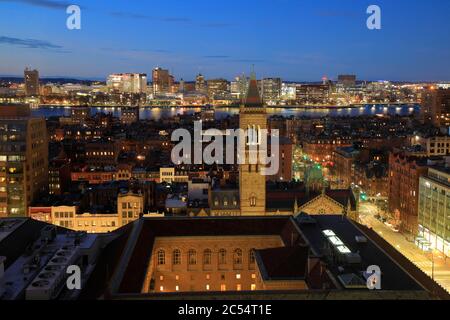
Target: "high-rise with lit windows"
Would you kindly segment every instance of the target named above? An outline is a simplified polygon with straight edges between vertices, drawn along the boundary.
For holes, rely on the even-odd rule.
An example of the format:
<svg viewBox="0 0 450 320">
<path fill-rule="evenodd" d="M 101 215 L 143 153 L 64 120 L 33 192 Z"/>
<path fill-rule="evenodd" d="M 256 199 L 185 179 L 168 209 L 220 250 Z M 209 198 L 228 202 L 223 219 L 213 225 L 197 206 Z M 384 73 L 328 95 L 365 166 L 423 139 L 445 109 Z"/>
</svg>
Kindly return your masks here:
<svg viewBox="0 0 450 320">
<path fill-rule="evenodd" d="M 152 76 L 153 88 L 154 94 L 163 93 L 167 93 L 170 91 L 171 87 L 173 84 L 173 77 L 170 75 L 169 70 L 160 68 L 161 67 L 156 67 L 158 68 L 153 69 Z"/>
<path fill-rule="evenodd" d="M 0 107 L 0 217 L 19 216 L 26 216 L 28 207 L 30 203 L 48 191 L 48 146 L 46 124 L 45 119 L 32 117 L 28 105 L 5 105 Z"/>
<path fill-rule="evenodd" d="M 35 96 L 39 95 L 39 72 L 36 70 L 31 70 L 27 68 L 26 68 L 24 72 L 25 86 L 25 92 L 27 96 Z"/>
</svg>

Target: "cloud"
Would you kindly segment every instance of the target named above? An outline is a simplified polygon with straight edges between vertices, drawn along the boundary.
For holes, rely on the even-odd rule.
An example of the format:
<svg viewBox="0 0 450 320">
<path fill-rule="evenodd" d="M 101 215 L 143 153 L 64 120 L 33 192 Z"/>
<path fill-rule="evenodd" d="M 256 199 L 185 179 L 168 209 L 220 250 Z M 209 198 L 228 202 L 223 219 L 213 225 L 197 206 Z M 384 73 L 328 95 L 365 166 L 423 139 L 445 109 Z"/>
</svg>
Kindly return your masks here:
<svg viewBox="0 0 450 320">
<path fill-rule="evenodd" d="M 50 43 L 50 42 L 42 40 L 30 39 L 23 39 L 4 36 L 0 36 L 0 44 L 3 44 L 17 46 L 34 49 L 54 50 L 58 50 L 63 48 L 62 46 Z M 61 52 L 67 52 L 65 51 L 58 51 Z"/>
<path fill-rule="evenodd" d="M 133 52 L 144 53 L 171 53 L 171 51 L 170 50 L 162 49 L 144 49 L 126 48 L 128 49 L 120 48 L 103 47 L 99 49 L 102 50 L 100 51 L 119 53 Z"/>
<path fill-rule="evenodd" d="M 0 2 L 5 2 L 20 3 L 29 5 L 37 7 L 39 7 L 51 9 L 66 9 L 71 3 L 59 1 L 47 0 L 0 0 Z"/>
<path fill-rule="evenodd" d="M 223 59 L 230 58 L 230 56 L 226 55 L 206 55 L 208 56 L 203 56 L 203 58 L 214 59 Z"/>
<path fill-rule="evenodd" d="M 156 17 L 137 13 L 127 12 L 110 12 L 110 15 L 115 17 L 129 19 L 135 19 L 146 20 L 155 21 L 179 23 L 190 23 L 191 21 L 192 20 L 186 17 Z"/>
<path fill-rule="evenodd" d="M 186 17 L 160 17 L 147 15 L 138 13 L 130 12 L 120 12 L 115 11 L 108 13 L 112 16 L 117 18 L 132 19 L 146 20 L 151 21 L 173 23 L 181 23 L 194 25 L 207 28 L 222 28 L 231 26 L 233 25 L 229 23 L 219 22 L 213 22 L 197 23 L 190 18 Z"/>
<path fill-rule="evenodd" d="M 201 25 L 202 27 L 211 28 L 222 28 L 229 27 L 233 26 L 233 25 L 229 23 L 217 22 L 209 22 L 211 23 L 206 23 Z"/>
<path fill-rule="evenodd" d="M 319 11 L 315 13 L 316 16 L 323 17 L 356 17 L 360 15 L 356 12 L 352 11 Z"/>
<path fill-rule="evenodd" d="M 248 63 L 262 63 L 267 61 L 263 59 L 232 59 L 234 60 L 229 60 L 233 62 Z"/>
</svg>

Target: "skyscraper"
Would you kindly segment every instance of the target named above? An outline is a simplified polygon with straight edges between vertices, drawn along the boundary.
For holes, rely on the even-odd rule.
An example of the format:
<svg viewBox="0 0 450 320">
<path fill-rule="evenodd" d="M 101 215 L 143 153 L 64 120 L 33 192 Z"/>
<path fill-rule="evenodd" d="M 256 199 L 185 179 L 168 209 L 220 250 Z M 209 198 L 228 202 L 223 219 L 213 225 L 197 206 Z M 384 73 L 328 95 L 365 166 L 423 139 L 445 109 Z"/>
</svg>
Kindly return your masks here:
<svg viewBox="0 0 450 320">
<path fill-rule="evenodd" d="M 235 80 L 231 82 L 230 88 L 231 94 L 235 97 L 239 99 L 243 99 L 245 96 L 247 91 L 249 79 L 243 74 L 240 76 L 235 77 Z"/>
<path fill-rule="evenodd" d="M 210 99 L 214 99 L 216 95 L 217 96 L 224 96 L 229 92 L 228 85 L 229 87 L 229 83 L 227 80 L 223 79 L 212 79 L 207 81 L 207 88 L 208 96 Z"/>
<path fill-rule="evenodd" d="M 256 143 L 258 147 L 258 152 L 261 145 L 261 138 L 262 130 L 267 130 L 267 119 L 266 110 L 263 104 L 259 93 L 257 81 L 254 74 L 252 74 L 249 85 L 246 97 L 240 108 L 240 113 L 239 117 L 240 123 L 240 129 L 247 131 L 251 129 L 257 132 L 257 139 L 253 141 L 247 140 L 245 146 L 245 162 L 239 166 L 239 183 L 241 215 L 264 215 L 266 210 L 266 176 L 262 174 L 263 166 L 261 157 L 257 154 L 258 164 L 252 164 L 249 160 L 250 153 L 255 151 L 249 148 L 251 143 Z"/>
<path fill-rule="evenodd" d="M 26 216 L 29 204 L 48 190 L 48 147 L 46 123 L 44 118 L 37 118 L 31 117 L 30 108 L 26 105 L 5 105 L 0 107 L 0 217 L 17 216 Z"/>
<path fill-rule="evenodd" d="M 344 87 L 354 87 L 356 84 L 356 75 L 339 75 L 338 78 L 338 84 L 342 85 Z"/>
<path fill-rule="evenodd" d="M 274 101 L 280 99 L 281 93 L 281 87 L 282 85 L 281 78 L 266 78 L 262 80 L 262 97 L 264 101 Z"/>
<path fill-rule="evenodd" d="M 161 67 L 156 67 L 158 68 L 153 69 L 152 76 L 153 88 L 154 94 L 163 93 L 168 93 L 170 90 L 173 81 L 173 77 L 169 74 L 169 70 L 160 68 Z"/>
<path fill-rule="evenodd" d="M 27 68 L 26 68 L 24 72 L 25 86 L 25 92 L 27 96 L 35 96 L 39 95 L 39 72 L 36 70 L 31 70 Z"/>
<path fill-rule="evenodd" d="M 107 85 L 110 90 L 118 92 L 133 93 L 142 93 L 146 92 L 147 86 L 147 74 L 120 73 L 122 74 L 113 74 L 109 75 L 107 81 Z"/>
<path fill-rule="evenodd" d="M 202 93 L 207 93 L 207 85 L 204 77 L 202 74 L 198 74 L 196 77 L 195 86 L 195 90 Z"/>
<path fill-rule="evenodd" d="M 450 89 L 440 89 L 433 87 L 429 87 L 431 88 L 426 89 L 422 95 L 422 107 L 421 111 L 424 122 L 430 122 L 436 126 L 450 127 Z"/>
</svg>

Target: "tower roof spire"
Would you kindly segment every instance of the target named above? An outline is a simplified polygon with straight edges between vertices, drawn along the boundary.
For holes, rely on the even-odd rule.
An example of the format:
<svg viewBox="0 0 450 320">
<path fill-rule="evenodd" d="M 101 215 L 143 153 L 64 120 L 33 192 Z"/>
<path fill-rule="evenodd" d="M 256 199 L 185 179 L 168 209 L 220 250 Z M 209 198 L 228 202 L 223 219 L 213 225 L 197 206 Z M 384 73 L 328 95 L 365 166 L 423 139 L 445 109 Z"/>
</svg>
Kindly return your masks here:
<svg viewBox="0 0 450 320">
<path fill-rule="evenodd" d="M 249 84 L 245 100 L 244 101 L 244 105 L 250 107 L 261 107 L 262 105 L 262 101 L 261 97 L 259 93 L 258 86 L 255 73 L 256 72 L 252 71 L 249 82 Z"/>
</svg>

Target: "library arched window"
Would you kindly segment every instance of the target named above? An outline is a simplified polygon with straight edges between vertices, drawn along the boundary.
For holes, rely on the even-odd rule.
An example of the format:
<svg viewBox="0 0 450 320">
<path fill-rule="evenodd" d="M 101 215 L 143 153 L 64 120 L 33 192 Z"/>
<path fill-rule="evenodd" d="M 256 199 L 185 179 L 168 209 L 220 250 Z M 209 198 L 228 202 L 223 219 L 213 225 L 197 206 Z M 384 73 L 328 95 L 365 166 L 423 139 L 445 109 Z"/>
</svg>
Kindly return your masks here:
<svg viewBox="0 0 450 320">
<path fill-rule="evenodd" d="M 242 264 L 242 250 L 238 248 L 239 249 L 235 249 L 233 256 L 233 263 L 236 264 Z"/>
<path fill-rule="evenodd" d="M 165 263 L 165 251 L 163 250 L 159 250 L 157 255 L 157 259 L 158 265 L 164 265 Z"/>
<path fill-rule="evenodd" d="M 209 265 L 211 264 L 212 252 L 210 249 L 205 249 L 203 255 L 203 264 L 205 265 Z"/>
<path fill-rule="evenodd" d="M 255 262 L 255 258 L 254 249 L 251 249 L 249 252 L 249 262 L 250 264 L 254 264 Z"/>
<path fill-rule="evenodd" d="M 172 256 L 173 264 L 176 265 L 180 265 L 181 263 L 181 251 L 179 249 L 175 249 L 173 252 L 173 258 Z"/>
<path fill-rule="evenodd" d="M 195 250 L 194 249 L 190 249 L 188 252 L 188 263 L 189 265 L 193 265 L 197 264 L 197 255 Z"/>
<path fill-rule="evenodd" d="M 219 264 L 226 264 L 226 250 L 224 249 L 220 249 L 219 252 L 218 261 L 219 259 Z"/>
</svg>

